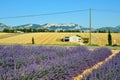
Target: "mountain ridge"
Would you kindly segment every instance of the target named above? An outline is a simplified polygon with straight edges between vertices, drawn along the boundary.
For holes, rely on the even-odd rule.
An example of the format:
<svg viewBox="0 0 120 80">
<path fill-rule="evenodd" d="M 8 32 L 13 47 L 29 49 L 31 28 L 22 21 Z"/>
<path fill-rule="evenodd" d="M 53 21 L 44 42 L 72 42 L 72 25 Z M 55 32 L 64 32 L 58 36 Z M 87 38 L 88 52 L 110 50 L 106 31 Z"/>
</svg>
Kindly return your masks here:
<svg viewBox="0 0 120 80">
<path fill-rule="evenodd" d="M 2 31 L 6 28 L 10 28 L 10 26 L 5 25 L 7 24 L 0 23 L 0 31 Z"/>
<path fill-rule="evenodd" d="M 28 24 L 17 26 L 15 26 L 12 28 L 17 29 L 27 28 L 38 29 L 45 28 L 51 30 L 79 30 L 77 29 L 81 30 L 79 29 L 82 27 L 77 24 L 51 24 L 47 23 L 45 24 Z"/>
<path fill-rule="evenodd" d="M 51 23 L 39 24 L 26 24 L 22 25 L 14 26 L 11 27 L 5 24 L 1 23 L 0 24 L 0 31 L 3 31 L 5 28 L 10 29 L 22 29 L 26 28 L 30 29 L 28 28 L 35 29 L 41 29 L 45 28 L 43 29 L 56 30 L 64 30 L 62 31 L 67 30 L 74 30 L 85 31 L 89 31 L 89 28 L 83 27 L 77 24 L 72 23 L 66 24 L 64 24 L 60 23 L 62 24 L 53 23 L 49 24 Z M 105 31 L 107 32 L 109 29 L 111 32 L 115 32 L 120 33 L 120 25 L 113 27 L 103 27 L 95 29 L 93 28 L 92 30 L 97 32 L 102 31 L 100 32 Z"/>
</svg>

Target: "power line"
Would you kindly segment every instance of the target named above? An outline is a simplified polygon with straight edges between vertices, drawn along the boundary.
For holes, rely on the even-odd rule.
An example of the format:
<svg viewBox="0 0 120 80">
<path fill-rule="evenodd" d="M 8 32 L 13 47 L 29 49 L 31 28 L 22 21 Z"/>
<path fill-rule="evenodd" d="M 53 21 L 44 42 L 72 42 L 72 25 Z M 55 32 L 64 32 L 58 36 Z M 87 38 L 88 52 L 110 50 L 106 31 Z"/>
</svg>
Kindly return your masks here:
<svg viewBox="0 0 120 80">
<path fill-rule="evenodd" d="M 39 14 L 29 15 L 15 16 L 4 17 L 0 17 L 0 20 L 5 19 L 10 19 L 19 18 L 32 17 L 44 16 L 55 15 L 65 14 L 72 13 L 76 13 L 85 11 L 89 11 L 89 9 L 84 9 L 82 10 L 75 10 L 69 11 L 59 12 L 47 13 Z M 116 13 L 120 13 L 120 10 L 116 10 L 108 9 L 90 9 L 93 11 L 99 12 L 103 12 Z"/>
<path fill-rule="evenodd" d="M 102 12 L 115 13 L 120 13 L 120 10 L 116 10 L 108 9 L 92 9 L 93 11 Z"/>
<path fill-rule="evenodd" d="M 48 13 L 41 14 L 29 15 L 18 16 L 6 17 L 0 17 L 0 19 L 7 19 L 18 18 L 31 17 L 43 16 L 52 15 L 57 15 L 61 14 L 74 13 L 85 11 L 88 11 L 90 9 L 86 9 L 82 10 L 76 10 L 70 11 L 60 12 Z"/>
</svg>

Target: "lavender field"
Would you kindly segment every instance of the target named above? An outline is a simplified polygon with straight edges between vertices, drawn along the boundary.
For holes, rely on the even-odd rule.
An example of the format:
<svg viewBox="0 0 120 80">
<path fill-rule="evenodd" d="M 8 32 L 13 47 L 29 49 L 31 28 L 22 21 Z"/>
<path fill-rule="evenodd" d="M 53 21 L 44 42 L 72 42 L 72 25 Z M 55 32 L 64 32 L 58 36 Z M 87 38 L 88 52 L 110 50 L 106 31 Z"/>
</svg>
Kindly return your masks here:
<svg viewBox="0 0 120 80">
<path fill-rule="evenodd" d="M 98 48 L 92 51 L 83 46 L 71 47 L 67 47 L 49 46 L 32 46 L 14 45 L 0 45 L 0 80 L 73 80 L 73 77 L 76 76 L 81 73 L 86 69 L 91 67 L 97 63 L 104 60 L 110 55 L 112 54 L 111 50 L 107 48 Z M 104 66 L 107 66 L 110 68 L 108 71 L 111 70 L 110 66 L 112 65 L 111 62 L 115 64 L 114 68 L 117 69 L 118 73 L 120 73 L 120 72 L 118 69 L 120 68 L 117 62 L 120 58 L 120 54 L 118 58 L 118 55 L 116 60 L 116 57 L 107 64 L 103 66 L 102 69 L 103 67 L 106 71 L 106 67 L 104 68 Z M 97 74 L 98 76 L 102 76 L 98 73 Z M 112 74 L 110 73 L 107 75 L 109 76 Z M 106 72 L 102 73 L 105 74 L 105 73 Z M 100 70 L 96 71 L 97 72 Z M 87 80 L 89 80 L 88 78 Z M 93 80 L 95 80 L 94 78 Z M 93 74 L 94 76 L 94 73 Z"/>
<path fill-rule="evenodd" d="M 118 53 L 117 54 L 117 55 L 112 58 L 112 59 L 105 63 L 100 67 L 96 70 L 95 70 L 90 74 L 89 75 L 84 77 L 83 80 L 120 80 L 120 52 Z"/>
</svg>

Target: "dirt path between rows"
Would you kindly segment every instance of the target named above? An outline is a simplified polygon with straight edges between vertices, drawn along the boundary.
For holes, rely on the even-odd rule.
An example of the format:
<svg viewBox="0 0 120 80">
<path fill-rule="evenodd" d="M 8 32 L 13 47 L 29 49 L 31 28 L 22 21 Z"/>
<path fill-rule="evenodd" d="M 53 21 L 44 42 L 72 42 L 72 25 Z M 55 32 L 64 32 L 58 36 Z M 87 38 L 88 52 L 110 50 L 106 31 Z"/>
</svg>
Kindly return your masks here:
<svg viewBox="0 0 120 80">
<path fill-rule="evenodd" d="M 110 60 L 111 58 L 112 60 L 112 57 L 116 55 L 120 50 L 112 50 L 112 53 L 114 54 L 111 55 L 103 61 L 99 62 L 92 67 L 87 69 L 83 71 L 84 72 L 79 75 L 73 78 L 73 80 L 82 80 L 83 76 L 90 74 L 93 70 L 97 69 L 101 66 L 104 65 L 102 64 Z"/>
</svg>

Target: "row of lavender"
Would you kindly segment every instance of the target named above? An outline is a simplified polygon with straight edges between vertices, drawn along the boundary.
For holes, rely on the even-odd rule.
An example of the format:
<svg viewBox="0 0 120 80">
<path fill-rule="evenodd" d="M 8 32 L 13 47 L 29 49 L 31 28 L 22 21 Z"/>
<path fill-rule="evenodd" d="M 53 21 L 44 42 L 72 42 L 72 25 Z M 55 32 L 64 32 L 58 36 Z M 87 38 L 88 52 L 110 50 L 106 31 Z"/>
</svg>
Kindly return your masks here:
<svg viewBox="0 0 120 80">
<path fill-rule="evenodd" d="M 72 80 L 73 77 L 79 74 L 84 70 L 90 67 L 91 67 L 98 62 L 103 60 L 107 57 L 112 53 L 108 48 L 99 48 L 92 51 L 88 50 L 87 48 L 82 46 L 83 47 L 60 47 L 42 46 L 30 46 L 12 45 L 1 45 L 0 48 L 0 80 Z"/>
<path fill-rule="evenodd" d="M 96 70 L 95 70 L 90 74 L 89 75 L 84 77 L 83 80 L 120 80 L 120 51 L 119 54 L 118 52 L 116 56 L 115 56 L 110 60 L 106 63 Z"/>
</svg>

